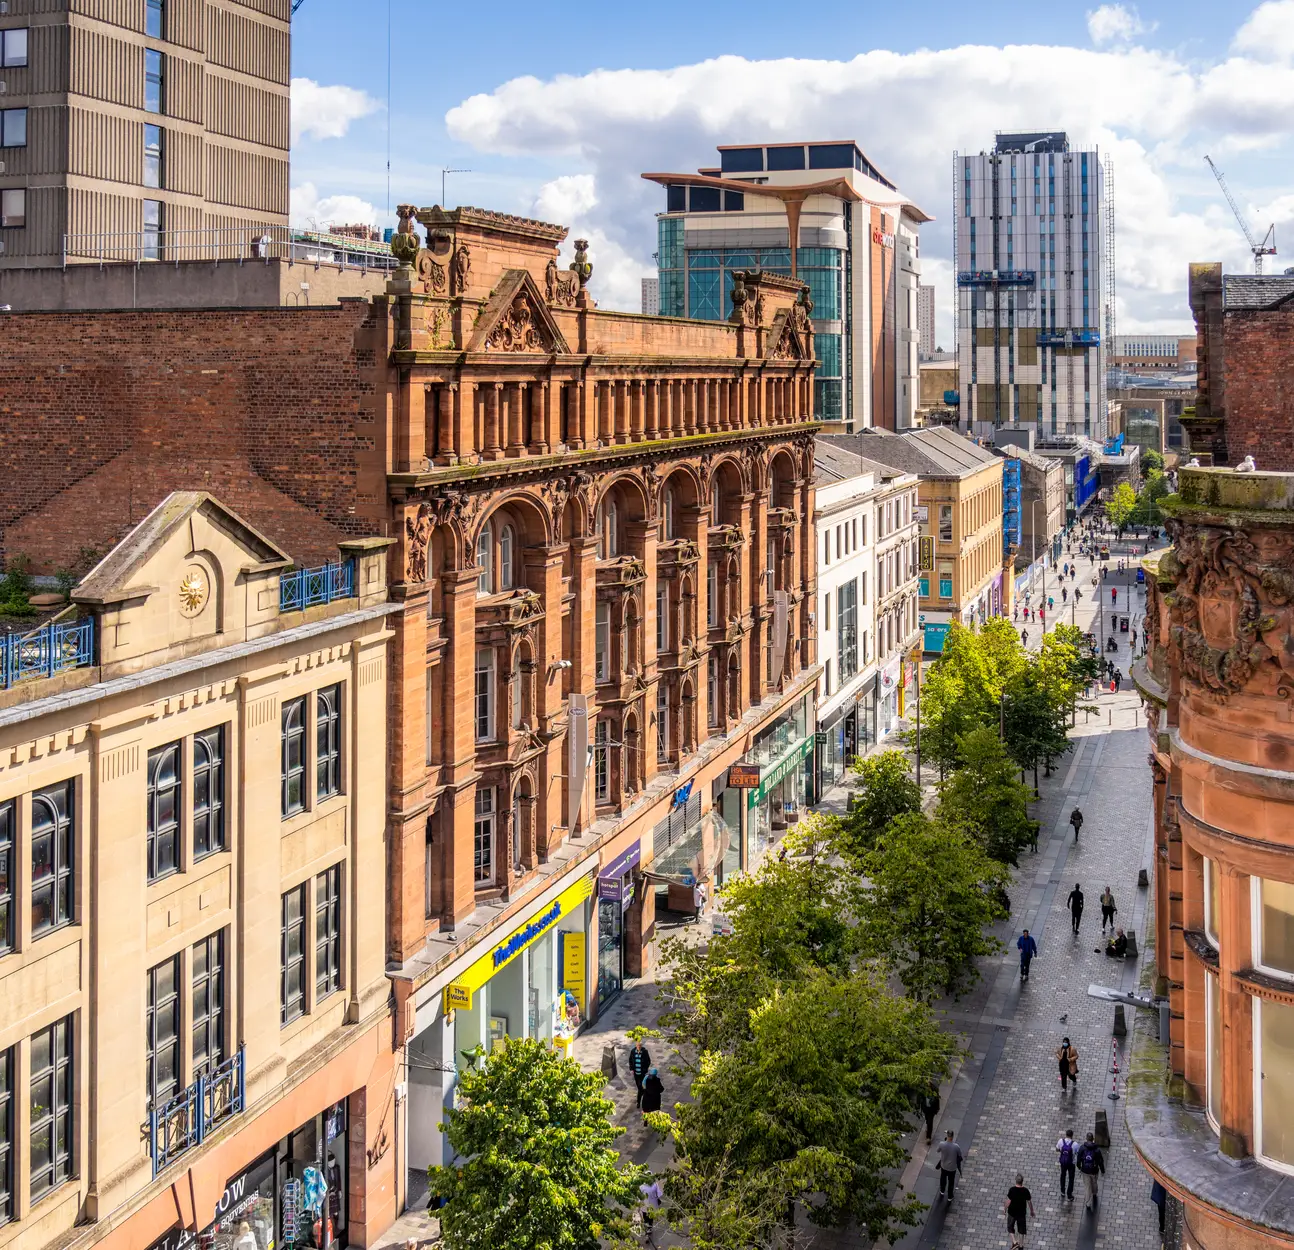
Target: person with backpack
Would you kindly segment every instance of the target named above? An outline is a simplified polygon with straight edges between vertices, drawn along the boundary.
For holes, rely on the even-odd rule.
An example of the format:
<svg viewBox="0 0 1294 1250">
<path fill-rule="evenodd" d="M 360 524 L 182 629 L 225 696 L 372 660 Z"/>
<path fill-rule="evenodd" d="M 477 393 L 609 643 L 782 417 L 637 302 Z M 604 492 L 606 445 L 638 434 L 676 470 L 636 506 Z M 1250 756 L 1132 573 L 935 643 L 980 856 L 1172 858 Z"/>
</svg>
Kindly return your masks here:
<svg viewBox="0 0 1294 1250">
<path fill-rule="evenodd" d="M 944 1196 L 946 1187 L 946 1198 L 948 1205 L 953 1201 L 956 1178 L 961 1173 L 964 1156 L 962 1149 L 955 1140 L 954 1132 L 950 1129 L 946 1133 L 945 1139 L 934 1151 L 936 1157 L 935 1162 L 940 1175 L 940 1197 Z"/>
<path fill-rule="evenodd" d="M 1027 981 L 1029 977 L 1029 967 L 1032 959 L 1038 952 L 1037 942 L 1025 928 L 1017 941 L 1017 946 L 1020 956 L 1020 975 L 1022 981 Z"/>
<path fill-rule="evenodd" d="M 1017 1173 L 1015 1179 L 1015 1185 L 1010 1188 L 1003 1208 L 1007 1216 L 1007 1231 L 1011 1237 L 1011 1250 L 1022 1250 L 1027 1232 L 1026 1212 L 1031 1216 L 1036 1216 L 1032 1202 L 1031 1192 L 1024 1184 L 1023 1174 Z"/>
<path fill-rule="evenodd" d="M 1067 1129 L 1065 1133 L 1058 1141 L 1056 1147 L 1059 1158 L 1061 1196 L 1072 1202 L 1076 1167 L 1077 1146 L 1073 1139 L 1074 1135 L 1073 1129 Z"/>
<path fill-rule="evenodd" d="M 1077 843 L 1081 828 L 1084 822 L 1084 817 L 1077 805 L 1072 811 L 1070 816 L 1069 821 L 1074 830 L 1075 840 Z"/>
<path fill-rule="evenodd" d="M 1062 1045 L 1055 1053 L 1058 1064 L 1060 1082 L 1063 1090 L 1067 1089 L 1067 1083 L 1072 1082 L 1075 1092 L 1077 1087 L 1078 1067 L 1078 1049 L 1072 1045 L 1068 1037 L 1063 1037 Z"/>
<path fill-rule="evenodd" d="M 1084 1176 L 1085 1194 L 1085 1208 L 1094 1210 L 1099 1197 L 1098 1188 L 1098 1178 L 1105 1170 L 1103 1153 L 1096 1144 L 1094 1134 L 1089 1132 L 1084 1143 L 1079 1147 L 1077 1163 L 1078 1171 Z"/>
</svg>

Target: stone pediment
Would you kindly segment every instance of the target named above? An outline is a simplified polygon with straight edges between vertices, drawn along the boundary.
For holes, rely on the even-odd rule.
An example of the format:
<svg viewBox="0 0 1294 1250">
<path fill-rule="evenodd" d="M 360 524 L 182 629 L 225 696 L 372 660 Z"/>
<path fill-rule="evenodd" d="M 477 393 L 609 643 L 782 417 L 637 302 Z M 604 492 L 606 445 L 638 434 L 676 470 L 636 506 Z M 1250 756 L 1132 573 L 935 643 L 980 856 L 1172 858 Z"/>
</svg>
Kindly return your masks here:
<svg viewBox="0 0 1294 1250">
<path fill-rule="evenodd" d="M 774 318 L 768 337 L 768 357 L 775 360 L 802 361 L 812 359 L 808 346 L 807 320 L 799 304 L 779 311 Z"/>
<path fill-rule="evenodd" d="M 468 345 L 468 351 L 507 354 L 567 354 L 569 349 L 560 329 L 552 316 L 545 299 L 527 270 L 507 270 L 481 312 Z"/>
</svg>

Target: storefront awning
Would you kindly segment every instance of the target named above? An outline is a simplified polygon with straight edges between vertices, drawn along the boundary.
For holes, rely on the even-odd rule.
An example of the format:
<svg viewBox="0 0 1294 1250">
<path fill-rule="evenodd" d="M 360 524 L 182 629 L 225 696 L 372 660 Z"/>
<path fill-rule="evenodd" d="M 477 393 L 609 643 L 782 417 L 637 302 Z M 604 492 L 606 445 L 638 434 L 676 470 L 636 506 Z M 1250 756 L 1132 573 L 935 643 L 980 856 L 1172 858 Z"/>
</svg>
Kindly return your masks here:
<svg viewBox="0 0 1294 1250">
<path fill-rule="evenodd" d="M 750 791 L 748 797 L 748 808 L 753 809 L 765 800 L 770 792 L 811 753 L 814 738 L 810 735 L 796 743 L 765 771 L 758 787 Z"/>
</svg>

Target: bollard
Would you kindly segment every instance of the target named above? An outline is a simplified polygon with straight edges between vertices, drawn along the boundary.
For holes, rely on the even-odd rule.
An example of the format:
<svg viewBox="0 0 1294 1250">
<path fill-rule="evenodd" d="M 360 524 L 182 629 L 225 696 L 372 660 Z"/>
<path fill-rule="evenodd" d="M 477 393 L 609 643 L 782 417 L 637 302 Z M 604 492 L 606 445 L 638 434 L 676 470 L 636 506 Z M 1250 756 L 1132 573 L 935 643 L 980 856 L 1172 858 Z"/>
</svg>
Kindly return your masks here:
<svg viewBox="0 0 1294 1250">
<path fill-rule="evenodd" d="M 1171 1003 L 1167 1000 L 1162 1000 L 1159 1004 L 1159 1041 L 1165 1045 L 1171 1045 Z"/>
<path fill-rule="evenodd" d="M 1095 1113 L 1094 1136 L 1096 1145 L 1105 1148 L 1109 1148 L 1111 1144 L 1109 1133 L 1107 1112 L 1098 1109 Z"/>
<path fill-rule="evenodd" d="M 1124 1004 L 1115 1004 L 1115 1010 L 1113 1032 L 1114 1037 L 1122 1037 L 1127 1035 L 1127 1031 Z"/>
<path fill-rule="evenodd" d="M 1147 869 L 1141 868 L 1139 871 L 1137 883 L 1138 888 L 1148 888 L 1149 882 Z"/>
<path fill-rule="evenodd" d="M 1126 959 L 1136 959 L 1138 956 L 1138 948 L 1134 930 L 1131 929 L 1126 931 L 1127 942 Z"/>
</svg>

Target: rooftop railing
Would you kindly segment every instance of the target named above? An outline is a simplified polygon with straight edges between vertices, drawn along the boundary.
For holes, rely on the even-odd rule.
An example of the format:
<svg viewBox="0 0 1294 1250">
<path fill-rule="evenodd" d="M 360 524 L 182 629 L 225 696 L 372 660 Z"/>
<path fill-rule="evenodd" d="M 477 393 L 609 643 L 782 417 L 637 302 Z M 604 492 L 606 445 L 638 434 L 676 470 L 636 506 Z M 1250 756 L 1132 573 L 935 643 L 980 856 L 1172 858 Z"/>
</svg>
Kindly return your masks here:
<svg viewBox="0 0 1294 1250">
<path fill-rule="evenodd" d="M 294 611 L 354 596 L 354 561 L 349 560 L 308 569 L 302 569 L 280 575 L 280 612 Z"/>
<path fill-rule="evenodd" d="M 88 666 L 94 663 L 94 618 L 87 617 L 79 620 L 65 622 L 53 621 L 35 630 L 0 637 L 0 690 L 7 689 L 25 680 L 51 677 L 65 670 Z"/>
</svg>

